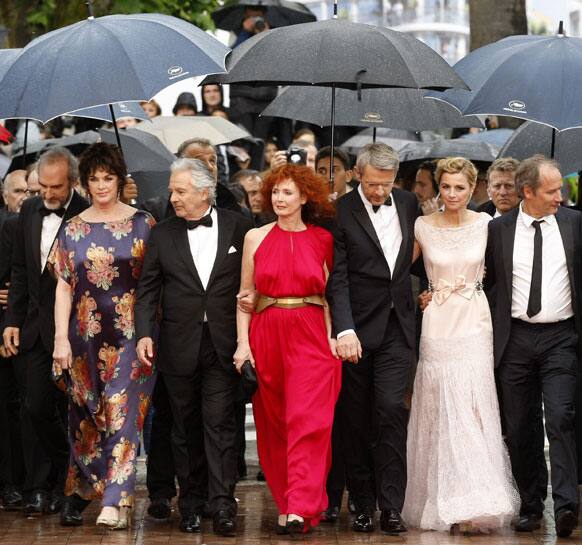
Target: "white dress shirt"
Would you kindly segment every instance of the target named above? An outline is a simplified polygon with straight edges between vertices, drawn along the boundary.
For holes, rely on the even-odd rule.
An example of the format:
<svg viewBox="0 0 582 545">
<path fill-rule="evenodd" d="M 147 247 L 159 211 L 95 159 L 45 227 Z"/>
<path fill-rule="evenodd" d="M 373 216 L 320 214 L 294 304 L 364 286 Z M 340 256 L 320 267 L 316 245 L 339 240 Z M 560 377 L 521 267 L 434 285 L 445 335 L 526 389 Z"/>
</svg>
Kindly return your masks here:
<svg viewBox="0 0 582 545">
<path fill-rule="evenodd" d="M 497 208 L 496 207 L 495 213 L 493 217 L 494 219 L 500 217 L 501 217 L 502 214 L 501 214 Z"/>
<path fill-rule="evenodd" d="M 357 189 L 366 209 L 378 238 L 385 258 L 390 270 L 393 275 L 398 254 L 402 243 L 402 233 L 396 203 L 392 196 L 392 206 L 381 205 L 377 212 L 374 212 L 373 206 L 365 196 L 360 184 Z M 340 332 L 337 336 L 338 339 L 349 333 L 355 333 L 351 329 Z"/>
<path fill-rule="evenodd" d="M 62 224 L 63 218 L 54 213 L 48 215 L 43 217 L 42 225 L 40 250 L 41 260 L 41 273 L 44 271 L 47 261 L 61 224 Z M 73 189 L 67 202 L 63 208 L 67 209 L 73 197 Z"/>
<path fill-rule="evenodd" d="M 212 219 L 212 227 L 200 226 L 187 232 L 190 249 L 193 260 L 204 289 L 206 289 L 216 257 L 218 237 L 218 227 L 217 214 L 215 208 L 209 207 L 203 216 L 210 215 Z"/>
<path fill-rule="evenodd" d="M 530 318 L 527 314 L 533 262 L 535 228 L 531 225 L 535 219 L 523 211 L 522 202 L 517 220 L 513 256 L 512 297 L 512 317 L 531 323 L 551 323 L 565 320 L 573 316 L 570 282 L 563 242 L 555 215 L 545 216 L 540 226 L 543 240 L 542 251 L 542 271 L 541 312 Z"/>
</svg>

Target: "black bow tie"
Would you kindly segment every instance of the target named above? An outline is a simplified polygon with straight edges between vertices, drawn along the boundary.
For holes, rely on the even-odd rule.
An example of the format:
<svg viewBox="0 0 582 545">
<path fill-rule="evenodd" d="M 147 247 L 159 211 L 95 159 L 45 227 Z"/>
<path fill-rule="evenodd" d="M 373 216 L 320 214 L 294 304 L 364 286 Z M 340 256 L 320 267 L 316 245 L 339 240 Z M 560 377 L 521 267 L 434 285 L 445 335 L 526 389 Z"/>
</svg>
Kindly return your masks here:
<svg viewBox="0 0 582 545">
<path fill-rule="evenodd" d="M 186 220 L 186 225 L 188 230 L 193 230 L 200 226 L 208 227 L 212 227 L 213 222 L 210 214 L 204 216 L 198 220 Z"/>
<path fill-rule="evenodd" d="M 62 207 L 57 209 L 50 209 L 43 205 L 39 210 L 40 215 L 44 218 L 45 217 L 50 215 L 51 214 L 55 214 L 62 218 L 66 212 L 66 208 Z"/>
<path fill-rule="evenodd" d="M 392 199 L 390 195 L 385 201 L 383 205 L 390 206 L 392 205 Z M 381 205 L 372 205 L 372 206 L 374 213 L 378 213 L 376 212 L 380 209 Z"/>
</svg>

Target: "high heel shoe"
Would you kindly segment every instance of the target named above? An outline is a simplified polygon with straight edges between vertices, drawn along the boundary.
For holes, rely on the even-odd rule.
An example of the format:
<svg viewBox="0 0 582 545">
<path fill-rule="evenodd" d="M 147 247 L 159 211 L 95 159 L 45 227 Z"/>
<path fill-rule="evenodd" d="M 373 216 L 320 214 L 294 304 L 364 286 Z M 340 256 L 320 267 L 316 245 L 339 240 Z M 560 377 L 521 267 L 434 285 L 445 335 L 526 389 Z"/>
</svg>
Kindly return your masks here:
<svg viewBox="0 0 582 545">
<path fill-rule="evenodd" d="M 117 530 L 123 530 L 131 527 L 131 508 L 124 506 L 119 508 L 119 517 L 118 522 L 115 528 Z"/>
<path fill-rule="evenodd" d="M 96 525 L 106 527 L 111 529 L 115 529 L 119 523 L 119 511 L 117 508 L 110 506 L 104 506 L 96 521 Z"/>
</svg>

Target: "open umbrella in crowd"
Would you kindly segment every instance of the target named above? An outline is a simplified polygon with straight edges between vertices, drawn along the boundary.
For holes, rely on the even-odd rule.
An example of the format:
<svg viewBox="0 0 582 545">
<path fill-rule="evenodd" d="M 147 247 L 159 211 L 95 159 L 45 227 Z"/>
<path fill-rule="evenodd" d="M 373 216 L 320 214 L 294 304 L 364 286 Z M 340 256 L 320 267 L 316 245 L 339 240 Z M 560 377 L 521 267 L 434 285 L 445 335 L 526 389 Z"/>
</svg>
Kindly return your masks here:
<svg viewBox="0 0 582 545">
<path fill-rule="evenodd" d="M 240 30 L 243 19 L 248 8 L 255 9 L 264 10 L 265 15 L 265 19 L 270 28 L 286 26 L 316 21 L 316 17 L 308 7 L 300 3 L 286 0 L 242 0 L 237 3 L 215 10 L 212 14 L 212 18 L 217 28 L 230 31 L 236 31 Z"/>
</svg>

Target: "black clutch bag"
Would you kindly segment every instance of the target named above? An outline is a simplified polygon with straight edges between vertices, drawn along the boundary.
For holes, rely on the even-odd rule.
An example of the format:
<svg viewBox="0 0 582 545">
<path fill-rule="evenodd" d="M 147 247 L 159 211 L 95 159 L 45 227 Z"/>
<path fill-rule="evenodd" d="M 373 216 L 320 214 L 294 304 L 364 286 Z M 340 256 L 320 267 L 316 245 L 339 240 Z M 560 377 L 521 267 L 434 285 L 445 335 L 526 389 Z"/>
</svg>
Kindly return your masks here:
<svg viewBox="0 0 582 545">
<path fill-rule="evenodd" d="M 246 360 L 243 364 L 241 368 L 242 384 L 242 388 L 246 396 L 251 397 L 256 391 L 258 387 L 258 382 L 256 372 L 250 361 L 251 360 Z"/>
</svg>

